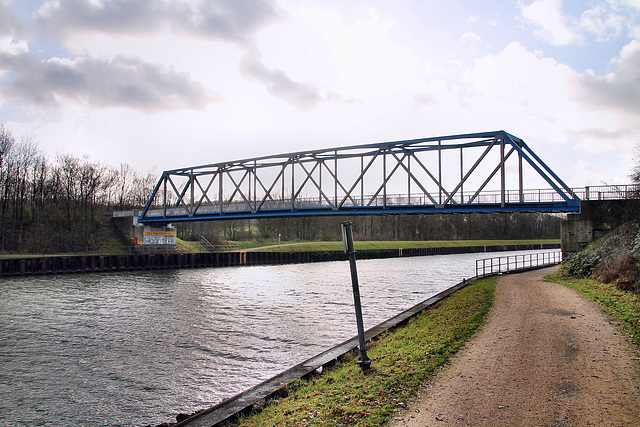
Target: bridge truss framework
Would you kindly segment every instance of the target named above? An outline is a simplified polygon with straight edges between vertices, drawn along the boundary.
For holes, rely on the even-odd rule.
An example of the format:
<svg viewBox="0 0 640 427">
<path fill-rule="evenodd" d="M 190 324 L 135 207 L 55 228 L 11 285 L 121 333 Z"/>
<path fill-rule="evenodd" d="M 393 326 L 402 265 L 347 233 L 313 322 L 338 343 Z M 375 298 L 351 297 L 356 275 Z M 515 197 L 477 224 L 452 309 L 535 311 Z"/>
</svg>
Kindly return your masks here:
<svg viewBox="0 0 640 427">
<path fill-rule="evenodd" d="M 151 225 L 182 221 L 238 219 L 296 216 L 365 214 L 507 212 L 522 211 L 561 212 L 579 212 L 580 201 L 574 192 L 520 139 L 504 131 L 497 131 L 360 145 L 275 155 L 164 171 L 137 221 Z M 539 185 L 536 190 L 525 190 L 525 177 Z"/>
</svg>

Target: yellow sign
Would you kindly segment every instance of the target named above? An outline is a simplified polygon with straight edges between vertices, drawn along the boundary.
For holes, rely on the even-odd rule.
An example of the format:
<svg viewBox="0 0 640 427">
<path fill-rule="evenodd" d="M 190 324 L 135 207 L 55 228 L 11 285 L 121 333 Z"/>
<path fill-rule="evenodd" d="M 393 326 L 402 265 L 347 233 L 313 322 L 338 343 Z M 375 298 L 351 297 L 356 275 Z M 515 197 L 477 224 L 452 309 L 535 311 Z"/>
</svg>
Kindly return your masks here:
<svg viewBox="0 0 640 427">
<path fill-rule="evenodd" d="M 144 231 L 143 234 L 146 235 L 162 235 L 175 236 L 175 232 L 152 232 Z"/>
</svg>

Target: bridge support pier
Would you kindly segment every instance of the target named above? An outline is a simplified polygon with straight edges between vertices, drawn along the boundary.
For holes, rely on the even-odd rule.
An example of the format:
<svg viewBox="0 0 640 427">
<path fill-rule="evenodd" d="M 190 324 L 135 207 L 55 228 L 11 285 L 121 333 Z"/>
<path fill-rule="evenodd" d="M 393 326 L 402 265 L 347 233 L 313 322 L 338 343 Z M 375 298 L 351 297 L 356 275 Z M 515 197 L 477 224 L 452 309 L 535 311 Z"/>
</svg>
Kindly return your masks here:
<svg viewBox="0 0 640 427">
<path fill-rule="evenodd" d="M 172 253 L 176 252 L 177 238 L 175 227 L 170 224 L 155 227 L 138 224 L 138 218 L 140 211 L 136 210 L 127 211 L 114 212 L 113 221 L 126 240 L 134 247 L 137 252 L 148 253 Z"/>
<path fill-rule="evenodd" d="M 177 244 L 176 228 L 170 224 L 162 227 L 156 227 L 137 225 L 134 226 L 134 233 L 133 240 L 134 246 L 137 252 L 152 253 L 171 253 L 176 252 Z"/>
<path fill-rule="evenodd" d="M 561 222 L 561 246 L 564 259 L 582 249 L 592 242 L 625 223 L 640 217 L 640 200 L 584 200 L 580 202 L 581 210 L 579 214 L 568 214 L 567 219 Z"/>
<path fill-rule="evenodd" d="M 561 222 L 561 248 L 563 255 L 563 259 L 567 259 L 567 257 L 581 250 L 593 241 L 594 231 L 593 222 L 588 216 L 582 214 L 568 214 L 567 219 Z"/>
</svg>

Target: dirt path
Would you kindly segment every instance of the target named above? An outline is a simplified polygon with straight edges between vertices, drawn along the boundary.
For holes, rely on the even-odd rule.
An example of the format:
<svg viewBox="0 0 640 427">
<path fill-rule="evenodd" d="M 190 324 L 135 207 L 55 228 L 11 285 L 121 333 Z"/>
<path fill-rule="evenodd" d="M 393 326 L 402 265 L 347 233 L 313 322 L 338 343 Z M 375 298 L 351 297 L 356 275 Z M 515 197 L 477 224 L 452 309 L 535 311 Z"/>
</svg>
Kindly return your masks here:
<svg viewBox="0 0 640 427">
<path fill-rule="evenodd" d="M 629 343 L 628 335 L 615 320 L 576 292 L 564 286 L 543 281 L 543 276 L 552 270 L 547 269 L 528 273 L 501 276 L 498 282 L 494 306 L 483 329 L 436 377 L 406 409 L 399 410 L 387 427 L 460 425 L 465 426 L 640 426 L 640 362 L 638 349 Z"/>
</svg>

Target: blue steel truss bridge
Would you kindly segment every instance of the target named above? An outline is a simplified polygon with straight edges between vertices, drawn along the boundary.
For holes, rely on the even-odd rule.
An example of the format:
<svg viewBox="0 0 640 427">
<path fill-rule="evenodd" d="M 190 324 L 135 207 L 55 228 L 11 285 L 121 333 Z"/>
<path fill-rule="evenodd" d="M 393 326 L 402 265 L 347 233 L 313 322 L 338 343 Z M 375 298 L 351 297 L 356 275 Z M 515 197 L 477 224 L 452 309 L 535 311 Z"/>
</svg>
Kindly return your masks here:
<svg viewBox="0 0 640 427">
<path fill-rule="evenodd" d="M 501 212 L 579 212 L 580 199 L 529 147 L 523 140 L 504 131 L 496 131 L 349 146 L 260 157 L 164 171 L 138 219 L 139 223 L 151 225 L 185 221 L 241 219 L 300 216 Z"/>
</svg>

